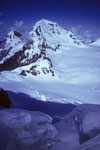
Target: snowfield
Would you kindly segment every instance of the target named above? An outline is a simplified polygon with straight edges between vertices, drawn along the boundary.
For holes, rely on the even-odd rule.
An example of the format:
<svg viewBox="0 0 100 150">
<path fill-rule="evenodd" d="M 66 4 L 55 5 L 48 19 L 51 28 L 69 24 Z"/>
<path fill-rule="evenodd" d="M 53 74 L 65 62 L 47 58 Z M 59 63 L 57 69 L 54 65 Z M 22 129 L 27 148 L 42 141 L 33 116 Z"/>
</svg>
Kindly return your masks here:
<svg viewBox="0 0 100 150">
<path fill-rule="evenodd" d="M 91 103 L 100 104 L 100 51 L 99 47 L 91 47 L 87 46 L 89 47 L 79 48 L 71 48 L 68 50 L 61 50 L 60 53 L 52 52 L 48 50 L 48 55 L 52 60 L 55 72 L 57 75 L 53 77 L 48 74 L 47 75 L 41 74 L 37 76 L 33 76 L 29 74 L 25 77 L 19 76 L 19 72 L 23 67 L 18 68 L 12 71 L 4 71 L 0 73 L 0 87 L 4 88 L 5 90 L 12 91 L 18 93 L 18 92 L 25 93 L 32 97 L 45 101 L 52 101 L 64 103 Z M 26 68 L 29 66 L 25 66 Z"/>
</svg>

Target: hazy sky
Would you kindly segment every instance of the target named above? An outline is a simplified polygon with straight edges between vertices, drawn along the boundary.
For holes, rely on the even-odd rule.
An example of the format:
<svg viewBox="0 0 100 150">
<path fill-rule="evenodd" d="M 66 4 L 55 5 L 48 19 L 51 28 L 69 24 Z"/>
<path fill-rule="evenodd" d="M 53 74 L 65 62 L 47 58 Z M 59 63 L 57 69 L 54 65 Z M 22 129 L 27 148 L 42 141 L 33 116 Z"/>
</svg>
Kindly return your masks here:
<svg viewBox="0 0 100 150">
<path fill-rule="evenodd" d="M 4 13 L 1 15 L 0 20 L 4 22 L 6 26 L 10 26 L 15 20 L 23 20 L 27 26 L 28 25 L 30 27 L 36 22 L 42 18 L 57 22 L 59 24 L 65 28 L 69 28 L 73 26 L 83 25 L 85 29 L 86 28 L 92 30 L 98 31 L 100 28 L 100 0 L 0 0 L 0 12 Z"/>
</svg>

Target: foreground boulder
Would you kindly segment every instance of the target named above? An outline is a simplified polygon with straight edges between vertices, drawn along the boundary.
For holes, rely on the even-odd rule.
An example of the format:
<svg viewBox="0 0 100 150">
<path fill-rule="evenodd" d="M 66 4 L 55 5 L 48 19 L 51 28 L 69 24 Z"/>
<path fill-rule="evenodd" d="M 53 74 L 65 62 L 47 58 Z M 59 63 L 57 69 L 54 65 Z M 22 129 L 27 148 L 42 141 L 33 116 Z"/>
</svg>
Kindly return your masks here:
<svg viewBox="0 0 100 150">
<path fill-rule="evenodd" d="M 89 139 L 94 137 L 98 134 L 100 133 L 100 111 L 98 112 L 89 112 L 85 117 L 82 123 L 82 129 L 84 134 L 89 136 Z"/>
<path fill-rule="evenodd" d="M 92 138 L 93 138 L 100 133 L 100 116 L 99 118 L 100 114 L 100 105 L 86 104 L 82 104 L 84 105 L 80 105 L 75 108 L 70 114 L 65 117 L 64 122 L 66 122 L 67 127 L 71 128 L 72 129 L 77 129 L 79 133 L 80 137 L 80 144 L 81 144 L 87 141 Z"/>
<path fill-rule="evenodd" d="M 51 125 L 52 121 L 52 118 L 45 114 L 40 112 L 36 112 L 28 111 L 20 109 L 2 109 L 4 110 L 0 110 L 0 149 L 5 150 L 34 150 L 46 150 L 54 144 L 54 140 L 57 134 L 56 128 Z"/>
<path fill-rule="evenodd" d="M 0 92 L 0 106 L 2 106 L 8 108 L 10 107 L 11 103 L 10 98 L 9 100 L 8 94 L 5 90 L 1 89 Z"/>
</svg>

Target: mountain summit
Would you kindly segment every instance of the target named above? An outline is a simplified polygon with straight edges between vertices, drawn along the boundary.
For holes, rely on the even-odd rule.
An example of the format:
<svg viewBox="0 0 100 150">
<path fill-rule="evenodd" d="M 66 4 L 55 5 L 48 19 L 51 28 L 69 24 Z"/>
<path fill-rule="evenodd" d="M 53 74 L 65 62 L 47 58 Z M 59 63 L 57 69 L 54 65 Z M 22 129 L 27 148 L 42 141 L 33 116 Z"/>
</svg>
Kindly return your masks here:
<svg viewBox="0 0 100 150">
<path fill-rule="evenodd" d="M 82 45 L 81 41 L 80 41 L 74 36 L 72 32 L 65 30 L 57 24 L 58 23 L 53 22 L 43 19 L 39 21 L 33 26 L 33 27 L 30 33 L 28 34 L 33 35 L 33 39 L 34 38 L 34 34 L 38 36 L 39 38 L 42 35 L 46 40 L 49 45 L 50 43 L 52 46 L 54 45 L 52 45 L 54 43 L 55 45 L 53 46 L 58 46 L 56 45 L 58 44 L 63 46 L 67 46 L 69 44 L 73 45 L 77 44 L 75 45 L 80 45 L 80 46 Z M 53 43 L 51 44 L 51 41 Z"/>
</svg>

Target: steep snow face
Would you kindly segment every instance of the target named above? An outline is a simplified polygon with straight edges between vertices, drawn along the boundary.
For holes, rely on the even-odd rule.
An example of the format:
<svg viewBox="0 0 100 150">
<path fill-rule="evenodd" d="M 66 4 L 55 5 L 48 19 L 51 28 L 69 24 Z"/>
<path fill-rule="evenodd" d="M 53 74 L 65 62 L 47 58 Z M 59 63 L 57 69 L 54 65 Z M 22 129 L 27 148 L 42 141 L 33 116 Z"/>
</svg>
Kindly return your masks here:
<svg viewBox="0 0 100 150">
<path fill-rule="evenodd" d="M 6 42 L 5 47 L 13 47 L 18 44 L 23 42 L 21 40 L 21 38 L 20 40 L 21 34 L 15 31 L 12 31 L 8 33 L 6 37 Z"/>
<path fill-rule="evenodd" d="M 12 31 L 8 33 L 5 40 L 1 42 L 4 43 L 4 47 L 1 48 L 1 53 L 6 53 L 6 54 L 2 59 L 0 62 L 1 64 L 16 53 L 17 51 L 18 53 L 19 49 L 20 51 L 23 45 L 21 38 L 20 40 L 21 34 L 15 31 Z"/>
<path fill-rule="evenodd" d="M 34 38 L 34 37 L 38 39 L 38 40 L 42 39 L 42 40 L 44 39 L 46 45 L 44 45 L 48 48 L 52 48 L 51 49 L 56 51 L 58 49 L 61 47 L 68 47 L 68 45 L 75 46 L 81 46 L 83 45 L 81 41 L 80 41 L 69 31 L 65 30 L 57 24 L 58 23 L 53 22 L 43 19 L 41 20 L 35 24 L 35 27 L 34 25 L 30 33 L 30 34 L 32 37 L 33 40 Z"/>
</svg>

